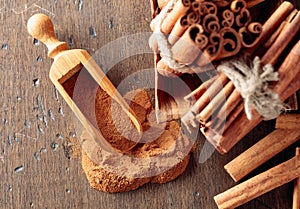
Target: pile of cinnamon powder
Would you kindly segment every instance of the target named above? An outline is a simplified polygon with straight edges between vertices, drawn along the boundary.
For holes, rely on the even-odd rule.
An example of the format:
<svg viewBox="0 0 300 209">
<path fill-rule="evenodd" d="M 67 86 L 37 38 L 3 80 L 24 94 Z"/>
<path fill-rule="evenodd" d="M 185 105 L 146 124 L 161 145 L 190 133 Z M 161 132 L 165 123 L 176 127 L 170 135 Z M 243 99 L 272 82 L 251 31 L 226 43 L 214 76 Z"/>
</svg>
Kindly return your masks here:
<svg viewBox="0 0 300 209">
<path fill-rule="evenodd" d="M 123 154 L 121 160 L 116 159 L 109 153 L 97 147 L 97 156 L 101 156 L 101 160 L 97 162 L 93 162 L 93 155 L 83 150 L 82 157 L 82 166 L 89 182 L 93 188 L 106 192 L 122 192 L 134 190 L 146 183 L 164 183 L 174 179 L 184 172 L 189 161 L 190 148 L 187 152 L 185 147 L 191 147 L 189 140 L 181 133 L 179 124 L 175 121 L 167 122 L 164 124 L 156 124 L 156 120 L 153 107 L 148 93 L 144 90 L 137 90 L 129 92 L 125 97 L 130 102 L 130 106 L 136 114 L 143 128 L 143 132 L 141 136 L 136 130 L 125 113 L 101 88 L 98 88 L 95 104 L 96 117 L 99 129 L 104 138 L 116 149 Z M 120 170 L 117 165 L 120 165 Z M 124 160 L 125 158 L 130 160 Z"/>
</svg>

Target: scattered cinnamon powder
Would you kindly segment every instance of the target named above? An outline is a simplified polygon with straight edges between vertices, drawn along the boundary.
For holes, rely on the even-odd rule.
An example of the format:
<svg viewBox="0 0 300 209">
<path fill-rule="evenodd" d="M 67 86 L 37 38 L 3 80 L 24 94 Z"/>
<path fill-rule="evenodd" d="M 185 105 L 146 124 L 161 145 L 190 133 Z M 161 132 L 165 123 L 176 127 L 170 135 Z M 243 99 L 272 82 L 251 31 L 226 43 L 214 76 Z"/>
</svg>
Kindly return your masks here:
<svg viewBox="0 0 300 209">
<path fill-rule="evenodd" d="M 120 108 L 103 90 L 98 88 L 95 104 L 96 117 L 99 128 L 104 138 L 116 148 L 126 153 L 119 158 L 114 155 L 103 150 L 99 147 L 92 151 L 83 149 L 82 156 L 82 166 L 89 182 L 93 188 L 106 192 L 123 192 L 136 189 L 146 183 L 164 183 L 174 179 L 184 172 L 189 161 L 189 154 L 192 143 L 181 133 L 179 124 L 175 121 L 167 122 L 164 124 L 156 124 L 156 120 L 153 107 L 148 94 L 145 90 L 137 90 L 129 92 L 125 97 L 130 102 L 130 106 L 136 114 L 143 127 L 143 135 L 139 136 L 137 144 L 137 138 L 136 131 L 126 115 Z M 93 141 L 85 135 L 85 141 Z M 98 162 L 93 162 L 96 157 Z M 134 141 L 130 141 L 132 136 Z M 97 146 L 88 146 L 92 148 Z"/>
</svg>

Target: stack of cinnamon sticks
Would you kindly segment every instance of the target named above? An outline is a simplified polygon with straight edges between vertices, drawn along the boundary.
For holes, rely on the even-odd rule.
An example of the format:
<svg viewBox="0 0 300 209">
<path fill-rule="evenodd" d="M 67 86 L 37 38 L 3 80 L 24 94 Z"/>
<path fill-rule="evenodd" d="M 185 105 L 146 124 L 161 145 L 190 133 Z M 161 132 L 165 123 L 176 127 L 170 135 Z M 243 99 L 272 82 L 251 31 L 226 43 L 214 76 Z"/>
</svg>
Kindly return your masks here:
<svg viewBox="0 0 300 209">
<path fill-rule="evenodd" d="M 182 119 L 183 123 L 188 127 L 192 128 L 195 124 L 200 123 L 202 127 L 201 130 L 209 141 L 215 146 L 220 153 L 226 153 L 263 119 L 254 108 L 252 112 L 253 119 L 249 120 L 244 112 L 244 103 L 242 97 L 233 84 L 223 73 L 219 73 L 217 76 L 205 82 L 197 89 L 189 95 L 187 95 L 185 99 L 191 102 L 192 106 Z M 284 101 L 293 94 L 300 88 L 300 42 L 296 35 L 300 30 L 300 13 L 288 2 L 284 2 L 263 25 L 261 36 L 258 41 L 246 50 L 243 50 L 244 54 L 250 54 L 250 58 L 260 53 L 261 61 L 262 65 L 270 64 L 274 66 L 279 75 L 279 81 L 271 83 L 269 86 L 274 92 L 278 94 L 281 101 Z"/>
<path fill-rule="evenodd" d="M 211 1 L 205 0 L 159 0 L 158 5 L 162 10 L 168 6 L 171 10 L 154 18 L 151 24 L 152 31 L 156 31 L 158 27 L 166 37 L 167 45 L 162 46 L 159 40 L 155 39 L 155 32 L 150 41 L 150 45 L 155 52 L 163 52 L 162 47 L 168 47 L 170 51 L 170 55 L 159 54 L 162 56 L 170 56 L 180 64 L 191 67 L 183 71 L 179 71 L 162 59 L 157 64 L 157 68 L 160 73 L 170 77 L 172 72 L 177 75 L 183 73 L 192 73 L 204 71 L 208 69 L 206 66 L 215 60 L 219 60 L 236 55 L 243 48 L 251 48 L 256 44 L 262 31 L 262 27 L 260 23 L 251 21 L 251 15 L 248 9 L 249 6 L 245 0 L 215 0 Z"/>
</svg>

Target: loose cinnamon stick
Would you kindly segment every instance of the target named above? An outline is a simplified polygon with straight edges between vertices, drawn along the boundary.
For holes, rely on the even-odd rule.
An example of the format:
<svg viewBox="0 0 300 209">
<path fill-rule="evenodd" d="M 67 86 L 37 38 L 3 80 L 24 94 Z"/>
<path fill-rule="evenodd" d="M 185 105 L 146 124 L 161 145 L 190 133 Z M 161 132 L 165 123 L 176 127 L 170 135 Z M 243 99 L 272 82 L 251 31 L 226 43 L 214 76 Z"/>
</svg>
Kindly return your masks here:
<svg viewBox="0 0 300 209">
<path fill-rule="evenodd" d="M 276 121 L 276 129 L 299 129 L 300 132 L 300 114 L 283 114 L 279 116 Z"/>
<path fill-rule="evenodd" d="M 228 82 L 226 85 L 209 103 L 196 117 L 196 118 L 200 123 L 204 124 L 210 119 L 213 114 L 221 104 L 225 102 L 226 99 L 231 93 L 234 89 L 234 86 L 232 82 Z"/>
<path fill-rule="evenodd" d="M 229 163 L 224 166 L 225 169 L 236 182 L 240 180 L 252 171 L 282 151 L 295 142 L 300 138 L 300 129 L 296 130 L 279 129 L 274 131 L 270 134 L 251 147 Z"/>
<path fill-rule="evenodd" d="M 275 93 L 281 96 L 280 97 L 281 101 L 284 101 L 293 94 L 300 88 L 300 41 L 298 41 L 286 58 L 280 67 L 278 71 L 280 80 L 273 89 Z M 237 118 L 234 112 L 241 110 L 237 108 L 232 114 L 234 117 L 232 124 L 225 131 L 220 139 L 218 139 L 218 143 L 214 145 L 221 153 L 226 153 L 238 142 L 251 130 L 262 121 L 261 116 L 254 109 L 252 112 L 253 118 L 249 121 L 245 113 L 240 113 Z M 281 88 L 285 85 L 285 89 Z M 285 76 L 289 74 L 291 76 Z"/>
<path fill-rule="evenodd" d="M 291 159 L 252 178 L 224 192 L 214 197 L 214 199 L 219 209 L 230 209 L 235 208 L 257 197 L 270 191 L 291 181 L 299 177 L 300 175 L 300 156 L 296 156 Z"/>
<path fill-rule="evenodd" d="M 299 209 L 300 207 L 300 179 L 299 177 L 295 180 L 294 185 L 293 200 L 293 207 L 291 208 L 295 209 Z M 296 156 L 299 156 L 300 154 L 300 148 L 297 148 L 296 151 Z"/>
</svg>

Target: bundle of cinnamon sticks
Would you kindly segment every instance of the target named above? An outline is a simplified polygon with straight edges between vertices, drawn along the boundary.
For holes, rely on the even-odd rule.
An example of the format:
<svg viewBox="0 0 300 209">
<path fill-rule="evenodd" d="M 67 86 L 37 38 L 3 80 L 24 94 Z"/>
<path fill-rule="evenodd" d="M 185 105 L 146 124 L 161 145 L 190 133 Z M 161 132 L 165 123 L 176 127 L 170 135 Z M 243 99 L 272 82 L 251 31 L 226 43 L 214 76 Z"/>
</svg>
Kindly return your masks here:
<svg viewBox="0 0 300 209">
<path fill-rule="evenodd" d="M 252 120 L 248 119 L 244 111 L 244 102 L 240 94 L 234 86 L 231 80 L 227 78 L 225 74 L 219 73 L 217 76 L 205 82 L 197 89 L 189 95 L 187 95 L 185 99 L 191 102 L 192 106 L 182 119 L 183 123 L 188 127 L 192 128 L 197 123 L 201 124 L 201 130 L 209 141 L 213 144 L 220 153 L 226 153 L 251 130 L 260 123 L 263 118 L 254 108 L 252 111 Z M 274 92 L 278 94 L 281 101 L 285 101 L 289 97 L 295 93 L 300 87 L 300 42 L 296 35 L 300 30 L 300 13 L 288 2 L 284 2 L 263 25 L 261 36 L 258 41 L 246 50 L 243 51 L 244 55 L 248 53 L 250 58 L 254 58 L 254 55 L 260 55 L 262 65 L 270 64 L 275 67 L 279 76 L 279 81 L 270 83 L 269 86 Z"/>
<path fill-rule="evenodd" d="M 154 51 L 162 56 L 170 56 L 177 62 L 188 67 L 184 70 L 180 71 L 169 64 L 162 59 L 157 63 L 157 71 L 166 76 L 171 76 L 172 74 L 179 75 L 183 73 L 192 73 L 204 71 L 208 69 L 206 66 L 213 61 L 222 59 L 236 55 L 243 48 L 251 48 L 256 44 L 262 31 L 262 27 L 260 23 L 256 22 L 252 22 L 250 13 L 248 7 L 253 5 L 254 0 L 249 2 L 253 2 L 249 6 L 245 0 L 215 0 L 211 1 L 205 0 L 161 0 L 157 2 L 161 10 L 168 9 L 166 12 L 155 17 L 151 23 L 151 27 L 153 31 L 160 30 L 166 37 L 167 44 L 162 45 L 155 35 L 150 39 L 150 45 Z M 163 54 L 163 47 L 169 48 L 170 52 L 168 55 Z"/>
</svg>

